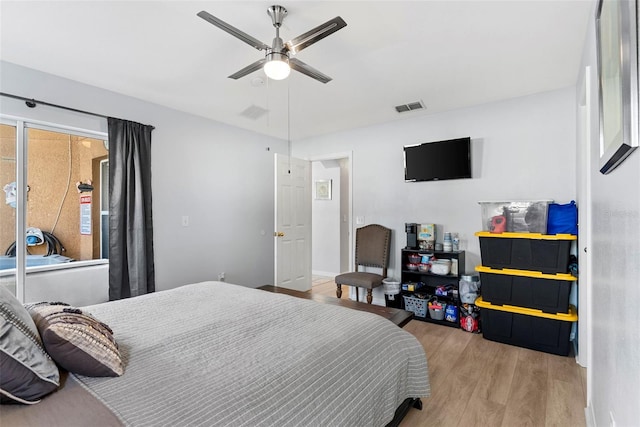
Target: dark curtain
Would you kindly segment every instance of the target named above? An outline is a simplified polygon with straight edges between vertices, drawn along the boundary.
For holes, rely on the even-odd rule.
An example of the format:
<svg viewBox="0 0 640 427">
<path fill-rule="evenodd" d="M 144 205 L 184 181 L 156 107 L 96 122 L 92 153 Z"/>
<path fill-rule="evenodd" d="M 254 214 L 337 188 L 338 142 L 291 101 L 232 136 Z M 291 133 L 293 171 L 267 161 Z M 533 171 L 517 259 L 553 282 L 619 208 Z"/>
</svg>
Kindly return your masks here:
<svg viewBox="0 0 640 427">
<path fill-rule="evenodd" d="M 151 183 L 151 133 L 154 127 L 120 119 L 108 118 L 109 160 L 109 300 L 116 300 L 149 293 L 155 291 Z"/>
</svg>

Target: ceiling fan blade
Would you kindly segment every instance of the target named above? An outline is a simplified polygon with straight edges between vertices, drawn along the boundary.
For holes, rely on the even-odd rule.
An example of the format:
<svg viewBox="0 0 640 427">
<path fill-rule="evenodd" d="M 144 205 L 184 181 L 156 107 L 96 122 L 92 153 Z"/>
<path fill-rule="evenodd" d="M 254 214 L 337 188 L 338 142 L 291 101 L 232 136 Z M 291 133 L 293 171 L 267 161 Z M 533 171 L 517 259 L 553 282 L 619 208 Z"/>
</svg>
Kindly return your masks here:
<svg viewBox="0 0 640 427">
<path fill-rule="evenodd" d="M 247 75 L 262 68 L 266 62 L 266 58 L 263 58 L 247 66 L 233 74 L 227 77 L 234 79 L 238 79 Z"/>
<path fill-rule="evenodd" d="M 291 54 L 296 54 L 305 48 L 322 39 L 346 26 L 346 22 L 340 17 L 338 16 L 316 27 L 285 43 L 285 46 Z"/>
<path fill-rule="evenodd" d="M 226 32 L 259 50 L 265 50 L 270 49 L 270 46 L 262 42 L 240 30 L 221 20 L 217 18 L 205 11 L 202 11 L 196 14 L 198 16 Z"/>
<path fill-rule="evenodd" d="M 320 72 L 314 68 L 301 61 L 296 58 L 289 58 L 289 64 L 292 69 L 315 79 L 325 84 L 332 80 L 332 78 Z"/>
</svg>

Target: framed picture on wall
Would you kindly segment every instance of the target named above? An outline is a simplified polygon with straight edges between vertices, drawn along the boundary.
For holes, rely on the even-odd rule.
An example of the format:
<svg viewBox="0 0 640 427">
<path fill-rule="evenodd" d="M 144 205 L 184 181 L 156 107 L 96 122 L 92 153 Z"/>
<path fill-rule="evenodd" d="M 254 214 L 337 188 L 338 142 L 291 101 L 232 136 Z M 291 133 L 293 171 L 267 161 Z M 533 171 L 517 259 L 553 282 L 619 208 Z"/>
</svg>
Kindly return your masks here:
<svg viewBox="0 0 640 427">
<path fill-rule="evenodd" d="M 332 196 L 332 180 L 316 180 L 314 188 L 314 198 L 317 200 L 331 200 Z"/>
<path fill-rule="evenodd" d="M 638 52 L 638 0 L 598 0 L 596 11 L 596 40 L 599 98 L 600 172 L 607 175 L 623 162 L 638 146 L 639 97 Z"/>
</svg>

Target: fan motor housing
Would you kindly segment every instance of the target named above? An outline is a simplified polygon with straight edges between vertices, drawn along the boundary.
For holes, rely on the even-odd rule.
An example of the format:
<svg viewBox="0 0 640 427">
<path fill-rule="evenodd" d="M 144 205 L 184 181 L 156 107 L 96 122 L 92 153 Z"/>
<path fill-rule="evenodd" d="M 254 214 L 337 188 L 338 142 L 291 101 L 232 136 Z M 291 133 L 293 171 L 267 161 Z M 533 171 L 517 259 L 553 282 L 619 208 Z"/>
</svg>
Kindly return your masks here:
<svg viewBox="0 0 640 427">
<path fill-rule="evenodd" d="M 289 58 L 287 54 L 285 53 L 273 51 L 268 53 L 267 53 L 265 57 L 267 61 L 280 61 L 284 62 L 288 64 L 289 62 Z"/>
</svg>

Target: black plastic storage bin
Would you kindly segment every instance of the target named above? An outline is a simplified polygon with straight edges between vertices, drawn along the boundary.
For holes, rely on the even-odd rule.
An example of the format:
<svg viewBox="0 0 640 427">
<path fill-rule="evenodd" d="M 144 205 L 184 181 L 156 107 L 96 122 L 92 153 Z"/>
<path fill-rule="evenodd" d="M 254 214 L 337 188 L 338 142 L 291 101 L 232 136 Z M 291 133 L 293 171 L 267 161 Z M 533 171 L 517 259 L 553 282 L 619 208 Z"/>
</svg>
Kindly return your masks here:
<svg viewBox="0 0 640 427">
<path fill-rule="evenodd" d="M 500 269 L 505 268 L 538 271 L 548 274 L 563 273 L 568 272 L 568 268 L 571 243 L 578 238 L 574 235 L 546 235 L 534 233 L 503 233 L 477 232 L 480 242 L 482 265 L 487 267 Z"/>
<path fill-rule="evenodd" d="M 570 307 L 569 314 L 561 314 L 551 315 L 534 310 L 516 307 L 508 307 L 494 306 L 479 297 L 475 304 L 481 308 L 482 328 L 483 337 L 489 340 L 518 346 L 544 352 L 564 356 L 568 356 L 570 349 L 570 343 L 569 339 L 573 321 L 578 321 L 574 306 Z"/>
<path fill-rule="evenodd" d="M 476 270 L 480 275 L 482 294 L 483 300 L 494 305 L 505 305 L 536 309 L 552 314 L 561 313 L 568 313 L 569 307 L 569 298 L 572 284 L 576 281 L 575 277 L 567 273 L 560 273 L 552 275 L 532 271 L 507 269 L 497 270 L 484 266 L 477 266 Z"/>
</svg>

